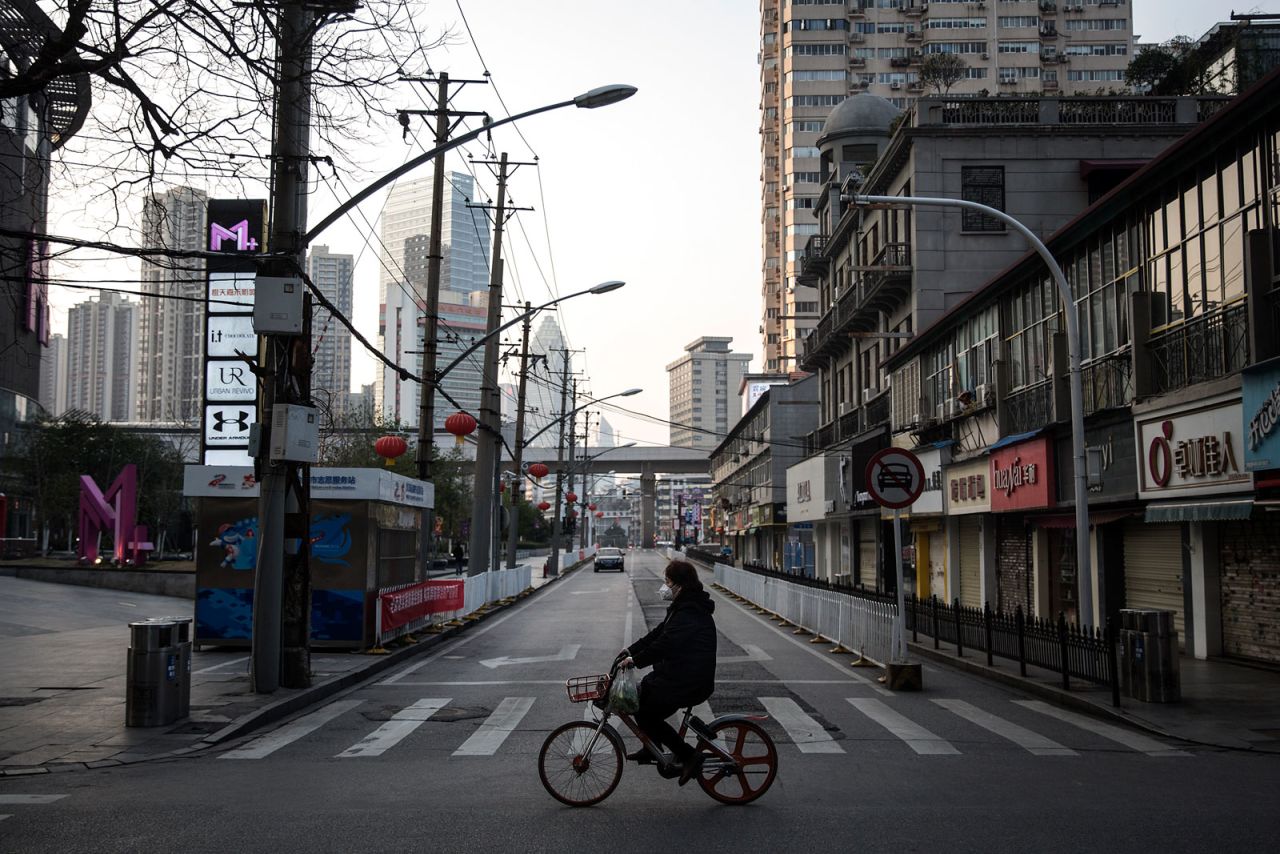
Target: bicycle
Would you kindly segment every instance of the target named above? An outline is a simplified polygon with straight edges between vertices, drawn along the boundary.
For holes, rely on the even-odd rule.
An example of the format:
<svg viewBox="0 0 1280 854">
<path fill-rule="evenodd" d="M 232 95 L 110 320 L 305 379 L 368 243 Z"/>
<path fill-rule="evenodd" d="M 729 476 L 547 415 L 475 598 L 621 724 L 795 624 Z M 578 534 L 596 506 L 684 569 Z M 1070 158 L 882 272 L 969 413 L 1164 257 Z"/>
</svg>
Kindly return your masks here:
<svg viewBox="0 0 1280 854">
<path fill-rule="evenodd" d="M 620 781 L 625 760 L 624 740 L 608 721 L 615 715 L 657 759 L 657 772 L 666 779 L 680 777 L 681 763 L 663 751 L 640 729 L 630 714 L 612 710 L 604 702 L 619 666 L 616 662 L 608 674 L 568 678 L 565 686 L 571 703 L 594 702 L 601 711 L 599 721 L 572 721 L 557 728 L 545 739 L 538 757 L 539 776 L 544 787 L 555 799 L 570 806 L 589 806 L 601 802 L 612 793 Z M 770 788 L 776 776 L 778 760 L 775 744 L 760 724 L 767 716 L 740 714 L 721 715 L 707 724 L 686 707 L 678 733 L 683 740 L 691 730 L 697 738 L 697 749 L 704 754 L 704 763 L 696 779 L 705 793 L 724 804 L 746 804 L 758 798 Z"/>
</svg>

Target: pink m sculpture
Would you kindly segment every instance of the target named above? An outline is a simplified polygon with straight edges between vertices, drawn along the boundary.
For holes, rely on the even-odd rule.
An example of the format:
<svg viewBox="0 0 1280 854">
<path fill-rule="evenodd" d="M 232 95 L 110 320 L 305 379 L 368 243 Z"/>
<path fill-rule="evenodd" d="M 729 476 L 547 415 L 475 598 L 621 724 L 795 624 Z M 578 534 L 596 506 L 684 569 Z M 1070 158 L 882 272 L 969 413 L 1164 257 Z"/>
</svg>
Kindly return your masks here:
<svg viewBox="0 0 1280 854">
<path fill-rule="evenodd" d="M 108 531 L 112 538 L 114 563 L 137 566 L 145 562 L 147 552 L 153 550 L 153 544 L 147 540 L 147 530 L 145 525 L 136 524 L 137 500 L 137 470 L 135 464 L 127 464 L 104 494 L 90 475 L 82 475 L 79 509 L 79 535 L 78 554 L 82 562 L 97 563 L 99 559 L 98 548 L 99 533 Z"/>
</svg>

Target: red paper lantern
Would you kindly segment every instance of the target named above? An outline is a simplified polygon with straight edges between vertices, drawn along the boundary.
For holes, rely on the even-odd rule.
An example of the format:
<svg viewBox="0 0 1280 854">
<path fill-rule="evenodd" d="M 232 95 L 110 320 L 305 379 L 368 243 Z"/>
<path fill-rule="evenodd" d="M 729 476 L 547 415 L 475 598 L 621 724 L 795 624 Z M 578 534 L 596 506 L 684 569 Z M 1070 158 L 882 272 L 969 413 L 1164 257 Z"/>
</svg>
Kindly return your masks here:
<svg viewBox="0 0 1280 854">
<path fill-rule="evenodd" d="M 603 511 L 597 511 L 595 514 L 596 518 L 603 518 L 604 514 Z"/>
<path fill-rule="evenodd" d="M 572 503 L 577 502 L 578 496 L 573 492 L 568 492 L 565 497 L 567 502 Z"/>
<path fill-rule="evenodd" d="M 408 448 L 407 442 L 403 438 L 396 436 L 382 436 L 374 444 L 375 452 L 386 459 L 385 465 L 389 467 L 394 466 L 396 458 L 404 454 Z"/>
<path fill-rule="evenodd" d="M 466 412 L 457 412 L 446 419 L 444 423 L 445 429 L 456 436 L 456 445 L 461 446 L 464 442 L 464 437 L 473 433 L 477 425 L 476 419 Z"/>
<path fill-rule="evenodd" d="M 529 466 L 528 472 L 535 478 L 540 478 L 548 474 L 549 470 L 548 466 L 541 462 L 537 462 Z"/>
<path fill-rule="evenodd" d="M 537 506 L 539 510 L 544 512 L 550 509 L 551 505 L 545 501 L 541 501 Z"/>
<path fill-rule="evenodd" d="M 592 503 L 588 505 L 588 509 L 593 512 L 597 510 L 597 505 L 593 503 Z"/>
</svg>

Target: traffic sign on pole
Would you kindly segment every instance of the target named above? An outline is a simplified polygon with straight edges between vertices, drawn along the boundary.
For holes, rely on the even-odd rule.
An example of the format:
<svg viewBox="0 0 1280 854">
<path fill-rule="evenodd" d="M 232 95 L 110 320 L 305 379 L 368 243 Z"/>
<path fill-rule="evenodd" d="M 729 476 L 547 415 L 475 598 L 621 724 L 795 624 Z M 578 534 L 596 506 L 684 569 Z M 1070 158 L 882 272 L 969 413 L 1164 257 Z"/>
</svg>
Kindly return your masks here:
<svg viewBox="0 0 1280 854">
<path fill-rule="evenodd" d="M 893 509 L 907 508 L 918 499 L 924 488 L 925 478 L 923 466 L 915 454 L 908 450 L 888 447 L 875 453 L 867 464 L 865 472 L 865 483 L 872 498 L 881 505 Z"/>
</svg>

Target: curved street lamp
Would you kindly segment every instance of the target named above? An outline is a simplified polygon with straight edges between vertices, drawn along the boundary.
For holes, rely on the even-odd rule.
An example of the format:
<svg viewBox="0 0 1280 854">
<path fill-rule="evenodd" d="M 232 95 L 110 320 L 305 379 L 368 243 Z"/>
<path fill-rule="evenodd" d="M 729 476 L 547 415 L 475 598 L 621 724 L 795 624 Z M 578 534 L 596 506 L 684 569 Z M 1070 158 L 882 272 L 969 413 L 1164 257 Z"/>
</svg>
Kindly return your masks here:
<svg viewBox="0 0 1280 854">
<path fill-rule="evenodd" d="M 528 447 L 532 441 L 552 427 L 558 424 L 564 419 L 593 404 L 614 398 L 614 397 L 631 396 L 642 392 L 643 388 L 632 388 L 625 391 L 602 397 L 589 400 L 558 418 L 551 421 L 523 442 L 523 446 Z"/>
</svg>

